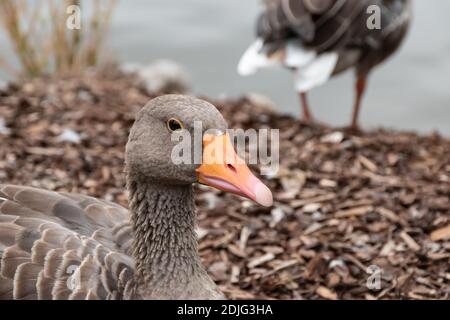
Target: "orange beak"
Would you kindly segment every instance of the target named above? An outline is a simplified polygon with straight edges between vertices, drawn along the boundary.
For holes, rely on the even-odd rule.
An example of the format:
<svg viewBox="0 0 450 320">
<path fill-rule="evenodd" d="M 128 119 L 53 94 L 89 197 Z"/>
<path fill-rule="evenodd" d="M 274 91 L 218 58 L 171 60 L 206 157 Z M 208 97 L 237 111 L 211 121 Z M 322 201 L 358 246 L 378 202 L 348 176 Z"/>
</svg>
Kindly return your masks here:
<svg viewBox="0 0 450 320">
<path fill-rule="evenodd" d="M 252 173 L 244 161 L 236 153 L 232 145 L 228 134 L 216 135 L 205 134 L 203 138 L 203 149 L 202 162 L 201 166 L 197 169 L 198 181 L 203 184 L 211 186 L 224 191 L 233 193 L 250 199 L 264 206 L 268 207 L 273 204 L 273 199 L 271 191 L 257 178 Z"/>
</svg>

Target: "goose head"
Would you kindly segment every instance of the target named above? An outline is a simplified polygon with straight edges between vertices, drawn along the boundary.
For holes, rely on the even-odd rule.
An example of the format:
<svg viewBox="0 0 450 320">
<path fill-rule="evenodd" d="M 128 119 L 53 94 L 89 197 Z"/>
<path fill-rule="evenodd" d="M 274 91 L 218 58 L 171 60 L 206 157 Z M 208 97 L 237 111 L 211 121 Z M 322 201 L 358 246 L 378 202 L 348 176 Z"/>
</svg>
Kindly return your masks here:
<svg viewBox="0 0 450 320">
<path fill-rule="evenodd" d="M 213 105 L 205 101 L 191 97 L 179 95 L 166 95 L 151 100 L 138 114 L 131 130 L 128 142 L 126 146 L 126 166 L 128 174 L 132 176 L 134 180 L 160 185 L 188 185 L 196 182 L 207 185 L 248 198 L 264 206 L 271 206 L 273 201 L 271 192 L 250 170 L 242 159 L 235 153 L 228 134 L 226 121 Z M 186 151 L 188 161 L 180 161 L 179 156 L 185 156 Z"/>
</svg>

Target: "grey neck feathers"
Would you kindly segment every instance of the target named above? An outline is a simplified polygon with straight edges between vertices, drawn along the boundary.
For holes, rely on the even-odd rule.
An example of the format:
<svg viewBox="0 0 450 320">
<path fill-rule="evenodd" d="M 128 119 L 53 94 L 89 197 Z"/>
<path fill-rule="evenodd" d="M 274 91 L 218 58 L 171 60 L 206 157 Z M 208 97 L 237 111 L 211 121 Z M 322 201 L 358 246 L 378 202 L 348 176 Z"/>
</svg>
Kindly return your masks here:
<svg viewBox="0 0 450 320">
<path fill-rule="evenodd" d="M 163 298 L 167 299 L 176 298 L 211 298 L 210 295 L 218 293 L 215 285 L 202 266 L 198 253 L 197 236 L 195 231 L 196 221 L 192 185 L 172 186 L 139 182 L 128 179 L 128 188 L 130 196 L 130 206 L 132 213 L 132 221 L 135 235 L 134 254 L 136 272 L 137 294 L 144 299 L 157 298 Z"/>
</svg>

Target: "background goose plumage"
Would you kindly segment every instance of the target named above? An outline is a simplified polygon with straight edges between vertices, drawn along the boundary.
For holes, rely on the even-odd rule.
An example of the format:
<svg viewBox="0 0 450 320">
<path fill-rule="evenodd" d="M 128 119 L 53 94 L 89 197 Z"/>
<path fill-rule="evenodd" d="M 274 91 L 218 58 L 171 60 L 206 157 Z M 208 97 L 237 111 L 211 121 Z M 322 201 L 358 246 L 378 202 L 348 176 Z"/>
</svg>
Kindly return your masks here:
<svg viewBox="0 0 450 320">
<path fill-rule="evenodd" d="M 353 67 L 356 69 L 356 97 L 353 112 L 352 127 L 356 127 L 362 97 L 365 90 L 367 77 L 373 67 L 382 62 L 398 49 L 405 37 L 411 20 L 411 0 L 265 0 L 266 8 L 257 20 L 257 39 L 244 54 L 237 69 L 241 75 L 249 75 L 261 68 L 280 64 L 294 70 L 295 88 L 300 94 L 304 120 L 313 120 L 308 105 L 306 92 L 317 86 L 324 84 L 330 77 Z M 381 29 L 368 28 L 368 19 L 376 12 L 379 7 Z"/>
<path fill-rule="evenodd" d="M 198 182 L 247 197 L 263 205 L 270 206 L 272 202 L 272 195 L 268 188 L 257 179 L 235 154 L 227 133 L 225 121 L 215 107 L 203 100 L 177 95 L 167 95 L 152 100 L 140 111 L 132 128 L 126 148 L 126 168 L 130 210 L 110 202 L 79 194 L 61 193 L 23 186 L 0 185 L 0 299 L 220 299 L 224 297 L 202 266 L 197 247 L 195 208 L 193 197 L 192 183 Z M 193 134 L 194 121 L 201 121 L 203 129 L 203 155 L 200 164 L 175 164 L 171 159 L 171 152 L 176 142 L 172 141 L 172 132 L 184 129 Z M 191 148 L 198 148 L 193 141 Z"/>
</svg>

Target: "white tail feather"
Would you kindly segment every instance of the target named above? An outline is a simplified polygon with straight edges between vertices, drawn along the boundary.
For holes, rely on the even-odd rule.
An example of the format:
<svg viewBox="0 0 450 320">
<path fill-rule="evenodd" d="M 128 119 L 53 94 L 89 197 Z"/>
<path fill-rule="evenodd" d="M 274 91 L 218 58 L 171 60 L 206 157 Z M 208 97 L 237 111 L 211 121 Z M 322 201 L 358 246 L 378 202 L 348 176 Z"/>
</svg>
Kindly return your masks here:
<svg viewBox="0 0 450 320">
<path fill-rule="evenodd" d="M 286 67 L 295 68 L 300 68 L 312 63 L 317 56 L 317 54 L 315 51 L 306 49 L 300 46 L 297 42 L 292 41 L 287 43 L 286 48 L 286 52 L 284 64 Z"/>
<path fill-rule="evenodd" d="M 295 80 L 295 89 L 300 92 L 307 92 L 313 88 L 321 85 L 328 81 L 332 74 L 338 60 L 338 53 L 325 53 L 318 56 L 309 64 L 300 68 L 296 69 L 294 78 Z"/>
<path fill-rule="evenodd" d="M 238 65 L 238 73 L 242 76 L 246 76 L 254 74 L 258 69 L 270 67 L 275 66 L 280 64 L 279 60 L 271 59 L 264 53 L 263 46 L 263 39 L 257 39 L 246 51 L 243 55 Z"/>
<path fill-rule="evenodd" d="M 283 65 L 289 68 L 295 69 L 295 89 L 300 92 L 305 92 L 317 86 L 324 84 L 331 76 L 338 60 L 338 53 L 326 53 L 318 55 L 315 51 L 306 49 L 300 45 L 297 41 L 291 41 L 287 43 L 284 49 L 284 54 L 281 55 L 273 54 L 271 59 L 265 54 L 264 41 L 258 38 L 246 51 L 239 62 L 238 69 L 239 74 L 243 76 L 247 76 L 255 73 L 258 69 L 276 66 Z"/>
</svg>

